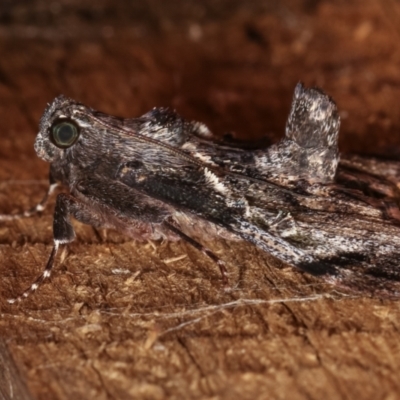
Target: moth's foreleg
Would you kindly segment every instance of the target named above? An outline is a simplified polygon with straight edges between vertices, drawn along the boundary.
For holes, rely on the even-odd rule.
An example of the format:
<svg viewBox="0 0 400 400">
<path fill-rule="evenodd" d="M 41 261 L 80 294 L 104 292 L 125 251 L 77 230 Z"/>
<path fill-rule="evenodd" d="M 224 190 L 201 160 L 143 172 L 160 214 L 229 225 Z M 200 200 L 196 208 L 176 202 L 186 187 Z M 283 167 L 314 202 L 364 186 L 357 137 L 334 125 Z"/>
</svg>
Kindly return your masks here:
<svg viewBox="0 0 400 400">
<path fill-rule="evenodd" d="M 98 220 L 92 211 L 83 203 L 70 195 L 62 193 L 57 196 L 57 199 L 54 213 L 53 228 L 53 247 L 45 268 L 43 272 L 34 282 L 31 286 L 18 297 L 8 300 L 9 303 L 13 303 L 29 296 L 32 292 L 36 291 L 43 282 L 50 277 L 55 261 L 61 245 L 71 243 L 75 238 L 75 233 L 69 217 L 72 216 L 84 223 L 98 225 Z"/>
<path fill-rule="evenodd" d="M 22 218 L 28 218 L 34 215 L 43 211 L 46 207 L 48 203 L 49 198 L 59 184 L 54 180 L 50 173 L 50 179 L 49 186 L 47 192 L 41 201 L 37 205 L 30 209 L 21 213 L 15 214 L 9 214 L 11 215 L 3 214 L 5 215 L 0 214 L 0 221 L 9 221 Z"/>
<path fill-rule="evenodd" d="M 43 272 L 34 282 L 31 286 L 20 295 L 15 298 L 11 298 L 6 301 L 11 304 L 20 301 L 27 297 L 33 292 L 37 290 L 44 280 L 50 277 L 51 271 L 53 267 L 56 256 L 59 250 L 59 243 L 55 243 L 53 247 L 45 268 Z"/>
<path fill-rule="evenodd" d="M 209 249 L 204 246 L 189 236 L 182 232 L 179 228 L 175 227 L 172 223 L 165 221 L 162 223 L 171 231 L 177 235 L 182 239 L 200 251 L 215 262 L 218 266 L 220 270 L 222 280 L 225 285 L 229 284 L 228 283 L 227 270 L 224 262 Z"/>
</svg>

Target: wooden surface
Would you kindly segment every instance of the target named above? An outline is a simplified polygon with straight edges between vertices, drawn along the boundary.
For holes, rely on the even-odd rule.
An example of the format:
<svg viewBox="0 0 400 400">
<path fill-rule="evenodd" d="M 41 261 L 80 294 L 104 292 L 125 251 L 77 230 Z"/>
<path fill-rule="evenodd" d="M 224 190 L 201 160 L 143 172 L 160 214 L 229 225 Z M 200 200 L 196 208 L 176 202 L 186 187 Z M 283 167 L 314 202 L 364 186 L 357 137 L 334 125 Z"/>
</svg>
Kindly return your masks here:
<svg viewBox="0 0 400 400">
<path fill-rule="evenodd" d="M 182 243 L 139 243 L 112 232 L 96 232 L 91 228 L 76 223 L 78 238 L 49 282 L 22 304 L 10 305 L 4 300 L 26 288 L 42 269 L 51 249 L 53 201 L 41 217 L 4 223 L 0 227 L 0 337 L 6 345 L 0 352 L 0 394 L 6 399 L 31 398 L 23 392 L 26 383 L 32 399 L 389 399 L 400 399 L 400 302 L 351 296 L 297 271 L 244 243 L 204 242 L 228 263 L 232 289 L 224 292 L 215 266 L 195 250 Z M 39 200 L 45 191 L 48 165 L 36 158 L 33 147 L 38 121 L 47 102 L 62 93 L 102 111 L 121 116 L 137 116 L 156 106 L 171 106 L 186 118 L 204 121 L 217 133 L 234 131 L 247 139 L 267 135 L 272 141 L 281 137 L 296 81 L 319 85 L 337 101 L 342 117 L 340 144 L 342 151 L 398 156 L 400 146 L 399 96 L 400 92 L 400 3 L 396 0 L 370 1 L 281 1 L 177 1 L 167 7 L 164 1 L 123 2 L 78 0 L 50 2 L 43 0 L 5 1 L 0 4 L 0 212 L 7 213 L 26 209 Z"/>
<path fill-rule="evenodd" d="M 31 400 L 32 398 L 29 394 L 27 390 L 25 382 L 21 379 L 19 370 L 16 366 L 14 361 L 8 350 L 6 343 L 0 342 L 0 400 Z"/>
</svg>

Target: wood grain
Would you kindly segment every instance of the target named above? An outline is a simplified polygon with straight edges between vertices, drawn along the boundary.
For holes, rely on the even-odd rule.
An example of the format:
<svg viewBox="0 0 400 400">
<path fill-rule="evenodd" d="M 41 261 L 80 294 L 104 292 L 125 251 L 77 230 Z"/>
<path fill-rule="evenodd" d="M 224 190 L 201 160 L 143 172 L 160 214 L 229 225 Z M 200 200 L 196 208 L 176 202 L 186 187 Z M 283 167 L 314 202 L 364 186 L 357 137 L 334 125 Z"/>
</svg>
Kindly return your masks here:
<svg viewBox="0 0 400 400">
<path fill-rule="evenodd" d="M 5 343 L 0 341 L 0 400 L 32 400 L 32 398 L 28 392 L 26 388 L 25 383 L 23 379 L 21 379 L 19 371 L 13 360 Z"/>
<path fill-rule="evenodd" d="M 400 315 L 398 302 L 352 296 L 296 271 L 245 243 L 203 242 L 227 262 L 232 290 L 223 290 L 217 267 L 195 250 L 182 243 L 138 243 L 113 232 L 96 232 L 91 228 L 76 223 L 78 237 L 63 263 L 59 262 L 51 281 L 25 302 L 11 306 L 5 300 L 26 288 L 42 269 L 51 249 L 53 200 L 42 216 L 4 223 L 0 225 L 0 337 L 7 342 L 9 354 L 0 349 L 2 398 L 30 398 L 23 388 L 25 383 L 34 399 L 267 399 L 396 399 L 400 390 L 398 375 L 400 368 Z M 46 2 L 35 0 L 28 2 L 3 1 L 0 7 L 0 212 L 7 213 L 29 208 L 45 193 L 48 165 L 37 159 L 32 148 L 38 122 L 46 103 L 61 93 L 112 115 L 137 116 L 156 106 L 170 106 L 186 117 L 206 122 L 217 133 L 232 131 L 248 139 L 267 135 L 272 142 L 282 135 L 295 84 L 301 79 L 307 85 L 318 84 L 337 101 L 342 117 L 340 147 L 346 152 L 379 153 L 397 157 L 400 141 L 399 93 L 400 83 L 400 60 L 397 31 L 392 29 L 400 14 L 399 2 L 390 1 L 390 18 L 377 2 L 284 1 L 280 2 L 177 1 L 167 7 L 163 1 L 127 2 L 98 1 L 95 8 L 90 0 Z"/>
</svg>

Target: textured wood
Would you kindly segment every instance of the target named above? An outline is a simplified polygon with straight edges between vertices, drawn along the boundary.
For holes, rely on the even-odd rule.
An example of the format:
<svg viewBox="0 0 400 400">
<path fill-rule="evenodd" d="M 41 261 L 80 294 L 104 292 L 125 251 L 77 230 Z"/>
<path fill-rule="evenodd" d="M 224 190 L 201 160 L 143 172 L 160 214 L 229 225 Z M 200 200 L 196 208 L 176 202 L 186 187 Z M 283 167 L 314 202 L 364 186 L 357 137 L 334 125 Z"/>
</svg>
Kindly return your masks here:
<svg viewBox="0 0 400 400">
<path fill-rule="evenodd" d="M 5 343 L 0 342 L 0 400 L 31 400 L 32 398 L 28 392 L 26 388 L 24 380 L 21 379 L 18 369 L 13 360 L 11 356 Z"/>
<path fill-rule="evenodd" d="M 223 291 L 216 266 L 196 251 L 182 243 L 138 243 L 111 232 L 95 232 L 92 228 L 76 224 L 78 236 L 63 264 L 58 266 L 50 283 L 25 302 L 11 306 L 4 301 L 25 289 L 42 269 L 51 249 L 52 203 L 43 216 L 0 224 L 0 332 L 34 399 L 233 399 L 393 399 L 398 398 L 400 361 L 400 315 L 398 302 L 356 297 L 341 292 L 282 264 L 244 243 L 205 242 L 228 263 L 232 291 Z M 247 139 L 267 134 L 271 141 L 281 137 L 296 81 L 319 85 L 336 100 L 343 116 L 340 143 L 342 151 L 398 155 L 400 140 L 399 95 L 400 81 L 399 22 L 400 8 L 397 0 L 332 2 L 326 1 L 177 1 L 167 7 L 165 1 L 125 2 L 77 0 L 51 2 L 33 0 L 24 2 L 3 1 L 0 6 L 0 213 L 14 212 L 33 206 L 45 191 L 48 166 L 37 158 L 32 148 L 39 118 L 46 104 L 60 92 L 110 114 L 135 117 L 155 106 L 171 106 L 187 117 L 204 121 L 216 132 L 235 131 Z"/>
</svg>

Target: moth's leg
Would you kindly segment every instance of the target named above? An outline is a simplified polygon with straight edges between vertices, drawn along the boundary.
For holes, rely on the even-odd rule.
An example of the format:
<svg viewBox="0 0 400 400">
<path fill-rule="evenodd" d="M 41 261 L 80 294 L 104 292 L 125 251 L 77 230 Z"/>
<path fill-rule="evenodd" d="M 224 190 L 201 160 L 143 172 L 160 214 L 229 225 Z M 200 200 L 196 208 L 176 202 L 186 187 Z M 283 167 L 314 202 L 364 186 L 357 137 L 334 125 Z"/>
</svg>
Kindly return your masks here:
<svg viewBox="0 0 400 400">
<path fill-rule="evenodd" d="M 9 221 L 22 218 L 28 218 L 38 213 L 43 211 L 47 205 L 49 198 L 59 184 L 53 177 L 50 170 L 49 179 L 49 187 L 46 194 L 40 202 L 35 206 L 29 210 L 21 213 L 8 215 L 4 214 L 5 215 L 0 214 L 0 221 Z"/>
<path fill-rule="evenodd" d="M 209 249 L 199 243 L 195 240 L 184 233 L 178 228 L 171 223 L 164 220 L 163 225 L 165 226 L 174 233 L 178 235 L 181 239 L 185 241 L 200 251 L 212 260 L 217 264 L 220 270 L 222 280 L 225 285 L 228 285 L 227 270 L 224 262 Z"/>
<path fill-rule="evenodd" d="M 62 245 L 70 243 L 75 239 L 75 233 L 69 217 L 71 216 L 83 223 L 92 225 L 96 227 L 100 226 L 101 222 L 96 214 L 92 211 L 83 203 L 72 196 L 64 193 L 57 195 L 57 199 L 54 213 L 53 228 L 53 247 L 45 268 L 41 275 L 35 280 L 33 284 L 18 297 L 8 300 L 9 303 L 14 303 L 28 297 L 32 292 L 36 291 L 45 280 L 50 277 L 55 261 L 57 255 Z"/>
</svg>

